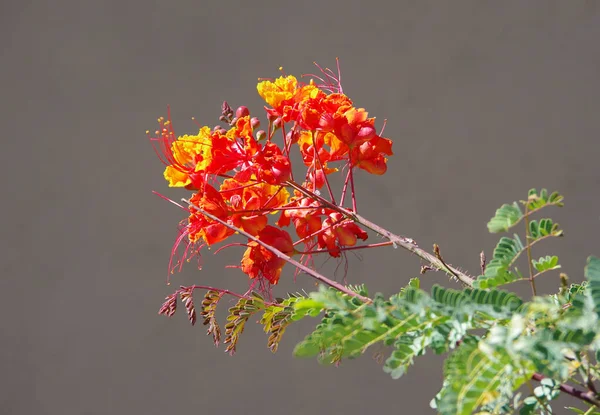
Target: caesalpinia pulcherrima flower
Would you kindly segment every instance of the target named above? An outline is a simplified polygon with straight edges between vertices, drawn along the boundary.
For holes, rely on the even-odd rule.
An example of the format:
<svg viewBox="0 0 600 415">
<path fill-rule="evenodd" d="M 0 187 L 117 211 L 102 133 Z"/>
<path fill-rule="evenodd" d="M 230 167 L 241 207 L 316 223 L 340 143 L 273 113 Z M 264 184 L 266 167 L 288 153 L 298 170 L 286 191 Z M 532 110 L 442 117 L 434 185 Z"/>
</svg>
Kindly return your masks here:
<svg viewBox="0 0 600 415">
<path fill-rule="evenodd" d="M 256 239 L 249 239 L 239 267 L 251 279 L 260 279 L 274 285 L 278 282 L 286 261 L 256 242 L 261 241 L 289 256 L 301 254 L 305 259 L 321 252 L 337 258 L 344 250 L 369 236 L 343 212 L 346 195 L 352 199 L 352 209 L 356 209 L 353 178 L 353 171 L 358 168 L 372 174 L 383 175 L 387 168 L 387 156 L 392 155 L 392 141 L 377 134 L 374 118 L 370 118 L 364 109 L 355 107 L 353 101 L 343 93 L 338 77 L 328 70 L 322 70 L 323 78 L 315 76 L 321 85 L 312 80 L 306 85 L 293 76 L 281 76 L 274 80 L 261 80 L 257 86 L 258 93 L 266 102 L 265 110 L 269 122 L 267 131 L 259 130 L 260 122 L 243 106 L 234 113 L 225 102 L 221 119 L 224 125 L 211 128 L 207 126 L 200 127 L 197 134 L 176 136 L 170 117 L 159 119 L 159 129 L 151 139 L 165 167 L 164 176 L 170 187 L 182 187 L 192 192 L 188 216 L 177 244 L 185 238 L 188 245 L 213 245 L 227 240 L 239 230 Z M 299 183 L 294 179 L 290 156 L 295 146 L 298 150 L 306 169 Z M 327 176 L 337 172 L 346 172 L 341 198 L 336 199 Z M 299 240 L 294 243 L 291 235 L 283 229 L 291 224 Z M 279 219 L 270 225 L 269 217 L 277 212 Z M 208 218 L 203 211 L 218 219 Z M 320 194 L 325 188 L 327 197 Z M 300 243 L 306 250 L 297 249 Z"/>
</svg>

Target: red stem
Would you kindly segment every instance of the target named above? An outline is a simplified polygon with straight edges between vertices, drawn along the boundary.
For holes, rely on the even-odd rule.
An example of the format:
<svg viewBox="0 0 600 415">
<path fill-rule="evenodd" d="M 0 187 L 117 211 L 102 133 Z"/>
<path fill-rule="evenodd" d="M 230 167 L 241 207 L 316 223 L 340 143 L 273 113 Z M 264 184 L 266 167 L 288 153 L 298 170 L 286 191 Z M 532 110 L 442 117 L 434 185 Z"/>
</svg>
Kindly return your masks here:
<svg viewBox="0 0 600 415">
<path fill-rule="evenodd" d="M 207 217 L 243 235 L 257 243 L 281 259 L 282 259 L 298 268 L 317 280 L 350 296 L 355 297 L 366 303 L 370 303 L 373 301 L 369 298 L 361 295 L 341 284 L 329 279 L 316 271 L 302 264 L 275 248 L 237 227 L 228 223 L 193 204 L 188 199 L 181 199 L 185 202 L 192 208 L 198 211 Z"/>
<path fill-rule="evenodd" d="M 600 407 L 600 401 L 596 397 L 594 393 L 590 391 L 584 392 L 569 385 L 565 384 L 561 384 L 559 387 L 560 390 L 574 397 L 584 401 L 588 403 L 597 407 Z M 535 372 L 532 378 L 533 380 L 540 381 L 547 377 Z"/>
</svg>

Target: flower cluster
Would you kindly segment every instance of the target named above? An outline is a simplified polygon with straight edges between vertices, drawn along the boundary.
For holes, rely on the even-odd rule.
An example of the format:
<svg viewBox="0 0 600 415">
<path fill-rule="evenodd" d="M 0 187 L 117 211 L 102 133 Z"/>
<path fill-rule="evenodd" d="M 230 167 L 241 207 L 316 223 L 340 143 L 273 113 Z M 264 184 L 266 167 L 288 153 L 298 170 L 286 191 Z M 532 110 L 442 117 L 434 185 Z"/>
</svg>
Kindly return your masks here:
<svg viewBox="0 0 600 415">
<path fill-rule="evenodd" d="M 201 248 L 223 242 L 239 230 L 250 236 L 239 267 L 250 278 L 277 284 L 286 261 L 262 245 L 267 244 L 288 256 L 301 255 L 303 260 L 310 260 L 314 254 L 323 252 L 338 258 L 343 250 L 367 239 L 367 233 L 353 222 L 342 207 L 348 193 L 352 203 L 352 210 L 356 211 L 353 171 L 357 168 L 378 176 L 386 172 L 387 156 L 392 155 L 392 141 L 376 133 L 375 122 L 364 109 L 355 107 L 351 99 L 343 93 L 339 78 L 326 68 L 322 77 L 316 77 L 321 85 L 312 80 L 307 84 L 300 83 L 296 77 L 283 75 L 273 80 L 261 80 L 257 87 L 258 93 L 268 105 L 265 109 L 269 127 L 262 131 L 259 119 L 251 116 L 248 108 L 241 106 L 234 112 L 226 102 L 222 105 L 221 124 L 214 127 L 202 126 L 195 135 L 176 136 L 170 116 L 159 119 L 160 128 L 150 137 L 159 156 L 166 166 L 164 176 L 170 187 L 182 187 L 192 192 L 188 217 L 181 224 L 182 233 L 172 252 L 181 242 L 198 249 L 186 250 L 186 255 Z M 346 175 L 340 199 L 336 199 L 327 176 L 344 170 Z M 295 181 L 290 156 L 296 147 L 305 166 L 301 181 Z M 299 239 L 295 242 L 286 228 L 291 225 Z M 268 218 L 272 215 L 280 215 L 271 225 Z M 321 196 L 321 189 L 325 189 L 328 198 Z"/>
</svg>

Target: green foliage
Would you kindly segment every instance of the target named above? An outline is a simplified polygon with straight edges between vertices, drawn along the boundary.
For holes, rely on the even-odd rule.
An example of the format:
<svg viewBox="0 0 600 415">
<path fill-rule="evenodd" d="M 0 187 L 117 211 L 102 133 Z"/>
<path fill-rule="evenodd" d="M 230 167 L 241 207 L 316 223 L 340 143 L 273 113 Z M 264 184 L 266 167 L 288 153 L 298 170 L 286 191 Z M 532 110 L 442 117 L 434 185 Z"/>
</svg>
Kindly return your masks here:
<svg viewBox="0 0 600 415">
<path fill-rule="evenodd" d="M 517 234 L 514 234 L 513 238 L 502 237 L 494 250 L 492 258 L 485 268 L 484 272 L 474 282 L 473 286 L 481 289 L 492 288 L 526 279 L 514 265 L 521 254 L 526 251 L 530 250 L 533 245 L 542 240 L 549 237 L 561 237 L 563 233 L 558 224 L 547 218 L 537 220 L 528 218 L 531 214 L 547 206 L 563 206 L 563 197 L 556 192 L 549 195 L 545 188 L 538 193 L 536 189 L 531 189 L 528 194 L 528 200 L 520 202 L 525 206 L 525 214 L 517 202 L 510 205 L 506 204 L 497 210 L 495 216 L 488 222 L 488 230 L 493 233 L 504 232 L 518 224 L 522 219 L 526 219 L 525 246 Z M 560 268 L 557 256 L 547 256 L 536 260 L 532 260 L 532 267 L 541 273 Z M 531 274 L 529 278 L 535 278 Z"/>
<path fill-rule="evenodd" d="M 560 207 L 564 206 L 563 199 L 564 201 L 564 197 L 557 192 L 550 193 L 549 195 L 547 189 L 543 189 L 538 193 L 536 189 L 530 189 L 528 193 L 527 205 L 527 209 L 531 211 L 540 209 L 546 206 L 555 206 Z"/>
<path fill-rule="evenodd" d="M 563 384 L 579 376 L 581 386 L 587 386 L 591 395 L 571 394 L 600 407 L 593 385 L 600 375 L 600 259 L 590 255 L 584 270 L 585 282 L 569 284 L 566 274 L 560 274 L 560 288 L 556 294 L 532 297 L 528 302 L 498 286 L 526 280 L 535 292 L 535 280 L 541 275 L 560 268 L 557 256 L 546 255 L 533 260 L 531 246 L 547 238 L 563 236 L 563 232 L 551 218 L 532 219 L 531 215 L 547 206 L 563 206 L 563 198 L 560 194 L 530 189 L 527 200 L 503 205 L 487 225 L 492 233 L 508 231 L 523 220 L 523 236 L 501 237 L 488 264 L 482 259 L 482 274 L 474 280 L 472 286 L 456 289 L 434 285 L 429 293 L 421 288 L 419 278 L 412 278 L 407 285 L 389 297 L 377 294 L 364 303 L 353 294 L 368 298 L 369 294 L 364 285 L 349 286 L 346 293 L 323 286 L 309 295 L 291 294 L 286 298 L 268 302 L 258 293 L 240 297 L 228 313 L 224 340 L 227 352 L 234 353 L 240 337 L 250 317 L 261 313 L 260 322 L 268 336 L 267 345 L 275 353 L 287 328 L 294 322 L 306 317 L 319 317 L 321 322 L 294 349 L 294 356 L 315 359 L 327 365 L 358 357 L 374 346 L 388 352 L 382 369 L 394 379 L 404 376 L 417 358 L 429 352 L 448 355 L 444 365 L 442 386 L 430 405 L 441 414 L 464 415 L 478 411 L 482 414 L 553 414 L 551 404 L 562 391 L 571 391 Z M 200 314 L 215 344 L 219 344 L 221 331 L 215 317 L 216 308 L 225 292 L 209 289 L 204 296 Z M 170 316 L 175 313 L 178 297 L 184 303 L 190 323 L 197 321 L 191 287 L 182 287 L 168 298 L 159 313 Z M 528 276 L 523 276 L 515 265 L 518 259 L 527 257 Z M 570 408 L 574 413 L 589 414 L 600 412 Z M 522 400 L 518 389 L 526 385 L 528 393 Z"/>
<path fill-rule="evenodd" d="M 512 392 L 520 387 L 531 375 L 533 371 L 526 369 L 526 362 L 515 362 L 513 358 L 506 350 L 499 349 L 485 350 L 475 343 L 463 345 L 446 360 L 444 367 L 444 385 L 434 404 L 440 413 L 445 414 L 467 415 L 472 413 L 477 407 L 494 402 L 506 391 Z"/>
<path fill-rule="evenodd" d="M 589 289 L 593 303 L 593 307 L 596 314 L 600 316 L 600 259 L 596 257 L 590 256 L 588 259 L 586 268 L 585 269 L 585 275 L 589 283 Z"/>
<path fill-rule="evenodd" d="M 325 313 L 314 331 L 295 347 L 294 354 L 299 357 L 315 357 L 323 364 L 339 363 L 343 358 L 355 358 L 377 343 L 390 351 L 382 369 L 396 379 L 405 375 L 416 358 L 428 352 L 449 354 L 444 366 L 444 380 L 440 391 L 432 402 L 432 407 L 442 414 L 469 414 L 479 410 L 484 413 L 552 414 L 551 402 L 560 394 L 562 384 L 580 373 L 586 382 L 600 377 L 600 335 L 600 259 L 590 256 L 585 271 L 586 282 L 569 285 L 566 274 L 560 274 L 561 287 L 557 294 L 535 297 L 526 302 L 513 293 L 496 288 L 501 285 L 523 280 L 533 285 L 540 275 L 560 268 L 557 256 L 548 255 L 535 259 L 531 258 L 531 246 L 545 238 L 563 236 L 562 229 L 550 219 L 531 220 L 530 215 L 547 206 L 562 206 L 562 195 L 531 189 L 526 201 L 522 201 L 525 211 L 516 203 L 502 206 L 488 225 L 491 232 L 507 231 L 525 218 L 525 245 L 519 235 L 501 238 L 483 272 L 470 287 L 455 290 L 434 285 L 429 293 L 421 289 L 418 279 L 411 279 L 408 285 L 387 299 L 378 293 L 370 303 L 362 303 L 351 296 L 325 287 L 294 303 L 295 311 L 314 316 L 319 312 Z M 524 252 L 531 260 L 529 277 L 524 277 L 514 264 Z M 531 394 L 522 399 L 518 389 L 525 384 Z M 540 385 L 532 385 L 533 374 Z M 596 360 L 590 362 L 589 355 L 595 356 Z"/>
<path fill-rule="evenodd" d="M 534 220 L 530 221 L 529 226 L 529 234 L 532 240 L 537 240 L 549 236 L 554 236 L 558 237 L 563 235 L 563 231 L 559 229 L 559 225 L 557 223 L 553 223 L 552 219 L 545 218 L 538 221 Z"/>
<path fill-rule="evenodd" d="M 355 358 L 377 343 L 390 347 L 391 351 L 384 365 L 384 371 L 394 378 L 403 376 L 416 358 L 425 354 L 428 349 L 437 354 L 455 350 L 447 360 L 444 371 L 444 386 L 432 404 L 441 414 L 470 414 L 478 407 L 501 408 L 507 406 L 519 387 L 529 380 L 535 371 L 557 381 L 568 379 L 579 364 L 571 358 L 594 348 L 593 343 L 598 331 L 598 318 L 589 319 L 591 292 L 580 285 L 573 285 L 566 295 L 559 298 L 537 297 L 530 302 L 525 303 L 513 293 L 496 289 L 474 289 L 454 290 L 435 285 L 429 295 L 412 282 L 410 286 L 386 300 L 380 295 L 376 295 L 372 303 L 361 303 L 354 298 L 332 289 L 321 287 L 319 291 L 295 302 L 294 306 L 300 310 L 321 308 L 325 314 L 317 328 L 297 345 L 294 354 L 299 357 L 315 357 L 323 364 L 339 363 L 343 358 Z M 523 413 L 537 413 L 545 407 L 557 391 L 547 389 L 548 379 L 541 389 L 535 389 L 533 396 L 523 401 Z M 566 298 L 573 295 L 586 298 L 565 308 Z"/>
<path fill-rule="evenodd" d="M 552 412 L 550 405 L 550 402 L 559 396 L 559 383 L 552 379 L 545 378 L 540 381 L 540 385 L 533 389 L 533 394 L 523 400 L 523 405 L 520 410 L 519 415 L 530 415 L 538 413 L 551 414 Z"/>
<path fill-rule="evenodd" d="M 543 272 L 560 268 L 562 267 L 558 263 L 558 256 L 545 256 L 536 261 L 537 260 L 532 260 L 532 263 L 535 269 L 539 272 Z"/>
<path fill-rule="evenodd" d="M 355 299 L 332 289 L 322 288 L 319 292 L 310 294 L 310 298 L 296 302 L 295 307 L 303 308 L 308 301 L 312 307 L 318 305 L 326 311 L 326 315 L 316 329 L 297 346 L 294 352 L 297 357 L 317 357 L 321 363 L 337 363 L 343 358 L 353 358 L 363 353 L 370 347 L 378 343 L 394 346 L 394 350 L 383 368 L 394 377 L 400 377 L 412 362 L 413 357 L 423 354 L 428 347 L 437 353 L 443 353 L 452 348 L 467 335 L 468 330 L 488 327 L 495 318 L 509 318 L 512 312 L 520 307 L 523 302 L 516 295 L 501 290 L 485 291 L 476 289 L 452 290 L 437 286 L 433 287 L 431 296 L 417 288 L 418 284 L 413 280 L 410 285 L 386 301 L 378 295 L 371 304 L 362 304 Z"/>
<path fill-rule="evenodd" d="M 512 264 L 525 248 L 522 243 L 518 235 L 514 234 L 514 238 L 502 237 L 495 248 L 493 253 L 493 257 L 487 265 L 484 274 L 478 277 L 474 283 L 474 287 L 485 289 L 495 287 L 515 281 L 522 277 L 517 270 L 511 271 Z"/>
<path fill-rule="evenodd" d="M 497 210 L 494 216 L 487 224 L 489 232 L 494 233 L 505 232 L 520 222 L 525 216 L 517 202 L 510 204 L 504 204 Z M 549 195 L 546 189 L 543 189 L 538 193 L 536 189 L 530 189 L 528 193 L 528 197 L 526 201 L 521 202 L 525 207 L 528 213 L 539 210 L 547 206 L 554 206 L 563 207 L 563 196 L 556 191 Z M 552 230 L 552 225 L 550 221 L 550 230 Z M 544 227 L 546 230 L 547 223 Z"/>
<path fill-rule="evenodd" d="M 241 335 L 250 316 L 259 311 L 265 309 L 264 299 L 260 294 L 253 292 L 252 294 L 252 298 L 240 298 L 236 304 L 236 305 L 230 308 L 225 327 L 225 337 L 224 342 L 227 346 L 224 352 L 229 352 L 231 355 L 235 353 L 240 334 Z"/>
<path fill-rule="evenodd" d="M 508 231 L 511 227 L 515 225 L 522 219 L 523 215 L 520 207 L 516 201 L 512 204 L 505 204 L 500 207 L 496 212 L 495 216 L 490 220 L 488 224 L 488 228 L 489 232 L 494 233 L 504 232 Z"/>
</svg>

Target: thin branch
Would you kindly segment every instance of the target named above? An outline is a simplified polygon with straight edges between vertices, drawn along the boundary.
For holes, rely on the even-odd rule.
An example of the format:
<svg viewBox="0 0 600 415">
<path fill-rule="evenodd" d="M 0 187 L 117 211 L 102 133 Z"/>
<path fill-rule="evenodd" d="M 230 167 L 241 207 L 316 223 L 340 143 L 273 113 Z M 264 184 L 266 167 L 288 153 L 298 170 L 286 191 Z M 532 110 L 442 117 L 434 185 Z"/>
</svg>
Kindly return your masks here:
<svg viewBox="0 0 600 415">
<path fill-rule="evenodd" d="M 584 401 L 588 403 L 597 407 L 600 407 L 600 402 L 596 396 L 593 392 L 584 392 L 578 389 L 566 384 L 561 384 L 559 387 L 561 391 L 562 391 L 574 397 Z M 541 374 L 535 373 L 532 377 L 533 380 L 540 381 L 546 377 Z"/>
<path fill-rule="evenodd" d="M 439 247 L 437 244 L 434 244 L 433 247 L 436 258 L 440 260 L 445 267 L 450 270 L 450 271 L 454 277 L 458 278 L 458 276 L 455 271 L 453 271 L 443 259 L 443 258 L 441 255 Z"/>
<path fill-rule="evenodd" d="M 532 291 L 533 296 L 536 296 L 536 289 L 534 276 L 530 241 L 531 237 L 529 222 L 528 204 L 526 204 L 525 210 L 524 221 L 526 229 L 526 241 L 527 247 L 526 247 L 528 262 L 529 276 L 529 280 Z"/>
<path fill-rule="evenodd" d="M 356 213 L 348 210 L 336 205 L 332 204 L 325 199 L 305 189 L 301 186 L 292 182 L 288 182 L 293 188 L 309 197 L 317 200 L 326 205 L 330 208 L 342 214 L 356 222 L 388 239 L 397 246 L 401 247 L 416 255 L 427 262 L 436 269 L 441 270 L 452 276 L 457 278 L 466 285 L 472 286 L 474 279 L 470 276 L 452 266 L 445 264 L 432 254 L 429 253 L 418 247 L 412 239 L 396 235 L 377 225 Z"/>
<path fill-rule="evenodd" d="M 355 297 L 366 303 L 372 302 L 372 300 L 359 294 L 340 284 L 328 278 L 295 260 L 277 249 L 265 243 L 254 236 L 233 225 L 232 225 L 213 215 L 193 204 L 189 200 L 182 198 L 181 200 L 207 217 L 243 235 L 257 243 L 281 259 L 282 259 L 298 268 L 317 280 L 346 294 L 350 296 Z"/>
<path fill-rule="evenodd" d="M 527 216 L 530 216 L 539 211 L 547 207 L 552 206 L 559 206 L 560 208 L 560 202 L 549 202 L 544 205 L 541 206 L 532 210 L 529 210 L 527 214 L 527 206 L 529 202 L 527 201 L 523 201 L 521 202 L 525 204 L 526 209 L 526 213 L 521 217 L 513 223 L 511 224 L 511 228 L 512 227 L 516 226 L 519 222 Z"/>
<path fill-rule="evenodd" d="M 549 234 L 538 238 L 530 242 L 526 240 L 526 246 L 521 250 L 517 252 L 517 253 L 509 263 L 508 266 L 509 268 L 513 266 L 522 253 L 525 252 L 527 247 L 531 248 L 532 247 L 539 242 L 540 242 L 548 238 L 557 237 L 559 237 L 557 235 L 553 234 Z"/>
<path fill-rule="evenodd" d="M 481 251 L 480 256 L 480 266 L 482 275 L 485 274 L 486 264 L 486 257 L 484 251 Z"/>
</svg>

